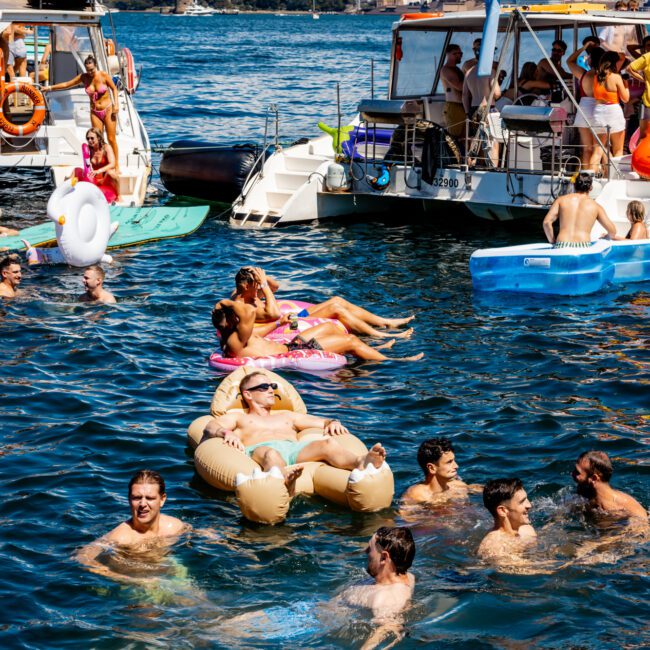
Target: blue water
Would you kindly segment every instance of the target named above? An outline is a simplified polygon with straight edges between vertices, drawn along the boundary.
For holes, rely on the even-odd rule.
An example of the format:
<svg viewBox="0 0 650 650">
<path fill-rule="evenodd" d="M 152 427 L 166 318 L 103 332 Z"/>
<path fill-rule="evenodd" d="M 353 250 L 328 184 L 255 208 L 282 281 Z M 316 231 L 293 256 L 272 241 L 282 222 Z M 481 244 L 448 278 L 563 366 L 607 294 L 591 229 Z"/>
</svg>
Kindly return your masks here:
<svg viewBox="0 0 650 650">
<path fill-rule="evenodd" d="M 117 307 L 81 306 L 74 299 L 82 290 L 79 270 L 46 268 L 24 271 L 24 298 L 0 305 L 2 432 L 0 455 L 0 646 L 32 648 L 359 647 L 372 630 L 363 614 L 328 614 L 325 603 L 336 593 L 364 578 L 364 545 L 377 526 L 403 523 L 395 509 L 372 515 L 355 514 L 316 500 L 297 500 L 283 526 L 259 527 L 242 522 L 234 498 L 216 492 L 196 477 L 185 441 L 185 428 L 196 415 L 205 413 L 220 378 L 205 363 L 216 342 L 208 319 L 211 305 L 230 291 L 237 267 L 254 261 L 282 280 L 284 295 L 312 301 L 339 294 L 385 315 L 416 313 L 414 338 L 395 344 L 396 355 L 425 351 L 426 360 L 417 364 L 355 364 L 330 375 L 287 374 L 314 413 L 338 416 L 366 442 L 380 441 L 387 447 L 399 494 L 420 476 L 414 457 L 420 441 L 435 434 L 453 437 L 463 478 L 476 484 L 501 475 L 520 475 L 533 501 L 532 521 L 540 532 L 540 556 L 565 561 L 578 543 L 604 534 L 572 511 L 573 489 L 569 473 L 579 452 L 593 447 L 610 453 L 615 463 L 614 483 L 648 505 L 650 431 L 648 413 L 649 360 L 647 350 L 650 288 L 640 283 L 581 298 L 479 296 L 472 291 L 467 258 L 477 248 L 540 240 L 539 224 L 504 228 L 442 211 L 418 219 L 396 213 L 371 222 L 337 223 L 264 232 L 232 230 L 224 221 L 209 220 L 194 236 L 117 252 L 106 282 L 119 298 Z M 384 17 L 216 17 L 207 19 L 118 14 L 114 18 L 121 38 L 145 67 L 137 104 L 154 140 L 163 144 L 190 134 L 213 139 L 260 140 L 266 103 L 279 102 L 284 140 L 314 133 L 317 119 L 334 120 L 333 82 L 373 56 L 386 67 L 391 19 Z M 635 648 L 648 646 L 648 543 L 618 544 L 590 564 L 533 576 L 502 574 L 477 562 L 474 552 L 490 523 L 477 495 L 464 507 L 435 511 L 414 526 L 416 590 L 402 647 L 486 648 Z M 162 471 L 169 485 L 166 512 L 219 535 L 216 541 L 197 533 L 177 545 L 161 570 L 165 577 L 158 586 L 131 588 L 83 571 L 71 558 L 74 551 L 119 523 L 127 514 L 126 484 L 133 471 L 145 466 Z M 3 171 L 0 190 L 5 225 L 41 222 L 49 191 L 45 173 L 19 176 Z M 366 92 L 359 74 L 349 88 L 355 99 Z"/>
</svg>

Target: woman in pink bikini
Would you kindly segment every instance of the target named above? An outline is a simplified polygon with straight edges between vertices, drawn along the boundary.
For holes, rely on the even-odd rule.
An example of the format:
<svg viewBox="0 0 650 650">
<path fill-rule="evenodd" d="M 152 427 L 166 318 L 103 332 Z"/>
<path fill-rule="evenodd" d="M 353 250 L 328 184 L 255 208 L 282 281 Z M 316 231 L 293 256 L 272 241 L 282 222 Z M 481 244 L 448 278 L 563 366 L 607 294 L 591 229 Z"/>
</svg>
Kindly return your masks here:
<svg viewBox="0 0 650 650">
<path fill-rule="evenodd" d="M 119 158 L 116 137 L 116 124 L 118 101 L 118 91 L 111 77 L 106 72 L 98 70 L 96 66 L 96 59 L 90 54 L 85 60 L 86 73 L 77 76 L 69 81 L 43 88 L 45 92 L 70 88 L 83 84 L 90 100 L 91 110 L 91 126 L 101 132 L 105 130 L 107 140 L 113 151 L 115 162 L 115 174 L 119 173 Z"/>
</svg>

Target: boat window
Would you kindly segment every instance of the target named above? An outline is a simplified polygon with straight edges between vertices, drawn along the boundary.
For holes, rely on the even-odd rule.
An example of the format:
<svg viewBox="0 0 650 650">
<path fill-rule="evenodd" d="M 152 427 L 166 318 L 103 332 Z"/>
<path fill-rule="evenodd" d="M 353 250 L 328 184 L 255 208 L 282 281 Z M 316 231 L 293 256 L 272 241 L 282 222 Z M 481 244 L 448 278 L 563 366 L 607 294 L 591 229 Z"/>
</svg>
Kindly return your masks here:
<svg viewBox="0 0 650 650">
<path fill-rule="evenodd" d="M 398 32 L 395 56 L 394 81 L 392 96 L 396 98 L 419 97 L 431 94 L 436 72 L 440 59 L 445 40 L 446 32 L 438 31 L 414 30 L 403 30 Z"/>
<path fill-rule="evenodd" d="M 84 59 L 93 53 L 92 45 L 90 39 L 88 27 L 77 27 L 65 25 L 57 25 L 53 27 L 54 33 L 53 44 L 51 80 L 53 84 L 70 80 L 79 74 L 85 72 Z"/>
</svg>

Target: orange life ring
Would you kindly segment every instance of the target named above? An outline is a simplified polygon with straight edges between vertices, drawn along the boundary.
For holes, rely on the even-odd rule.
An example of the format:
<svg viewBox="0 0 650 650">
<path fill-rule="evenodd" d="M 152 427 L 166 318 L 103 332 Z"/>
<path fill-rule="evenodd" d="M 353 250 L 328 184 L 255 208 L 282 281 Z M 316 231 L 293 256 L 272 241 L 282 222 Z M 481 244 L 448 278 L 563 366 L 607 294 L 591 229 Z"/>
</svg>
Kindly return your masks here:
<svg viewBox="0 0 650 650">
<path fill-rule="evenodd" d="M 6 94 L 2 94 L 0 106 L 0 130 L 10 135 L 19 136 L 29 135 L 37 130 L 41 125 L 45 119 L 46 111 L 45 101 L 42 93 L 33 85 L 25 83 L 10 83 L 6 88 Z M 4 99 L 14 92 L 22 93 L 28 96 L 33 103 L 34 107 L 33 113 L 30 119 L 27 123 L 20 125 L 16 125 L 11 122 L 4 116 L 3 109 Z"/>
<path fill-rule="evenodd" d="M 105 43 L 106 54 L 109 56 L 115 55 L 115 45 L 112 39 L 107 39 L 106 38 Z"/>
<path fill-rule="evenodd" d="M 128 48 L 124 47 L 121 51 L 121 64 L 123 73 L 123 77 L 128 94 L 134 94 L 137 88 L 137 75 L 133 56 Z"/>
</svg>

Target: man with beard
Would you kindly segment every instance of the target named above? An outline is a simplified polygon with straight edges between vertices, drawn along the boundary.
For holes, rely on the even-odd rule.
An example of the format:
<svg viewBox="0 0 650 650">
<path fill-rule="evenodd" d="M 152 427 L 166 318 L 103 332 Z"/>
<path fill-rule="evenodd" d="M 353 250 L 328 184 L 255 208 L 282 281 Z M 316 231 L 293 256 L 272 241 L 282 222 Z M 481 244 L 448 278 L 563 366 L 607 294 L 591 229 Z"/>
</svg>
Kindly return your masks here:
<svg viewBox="0 0 650 650">
<path fill-rule="evenodd" d="M 372 536 L 365 551 L 368 557 L 367 571 L 374 580 L 374 584 L 357 585 L 348 588 L 333 601 L 348 606 L 372 609 L 373 622 L 380 625 L 362 647 L 373 648 L 391 634 L 395 634 L 399 640 L 403 635 L 401 614 L 409 603 L 414 590 L 415 578 L 408 570 L 411 566 L 415 555 L 415 545 L 411 531 L 406 527 L 381 527 Z"/>
<path fill-rule="evenodd" d="M 484 559 L 509 562 L 521 554 L 522 550 L 536 538 L 536 534 L 530 522 L 528 514 L 532 506 L 523 487 L 521 480 L 517 478 L 503 478 L 487 481 L 483 491 L 483 498 L 484 504 L 494 518 L 494 529 L 486 535 L 479 546 L 478 555 Z"/>
<path fill-rule="evenodd" d="M 588 508 L 623 517 L 639 519 L 648 522 L 648 513 L 639 502 L 629 495 L 621 491 L 613 489 L 609 482 L 613 473 L 611 461 L 606 453 L 598 451 L 588 451 L 581 454 L 577 460 L 572 475 L 577 487 L 577 493 L 588 500 Z"/>
<path fill-rule="evenodd" d="M 22 280 L 20 261 L 18 257 L 14 255 L 9 255 L 0 262 L 0 297 L 5 298 L 13 298 L 19 294 L 18 286 Z"/>
</svg>

